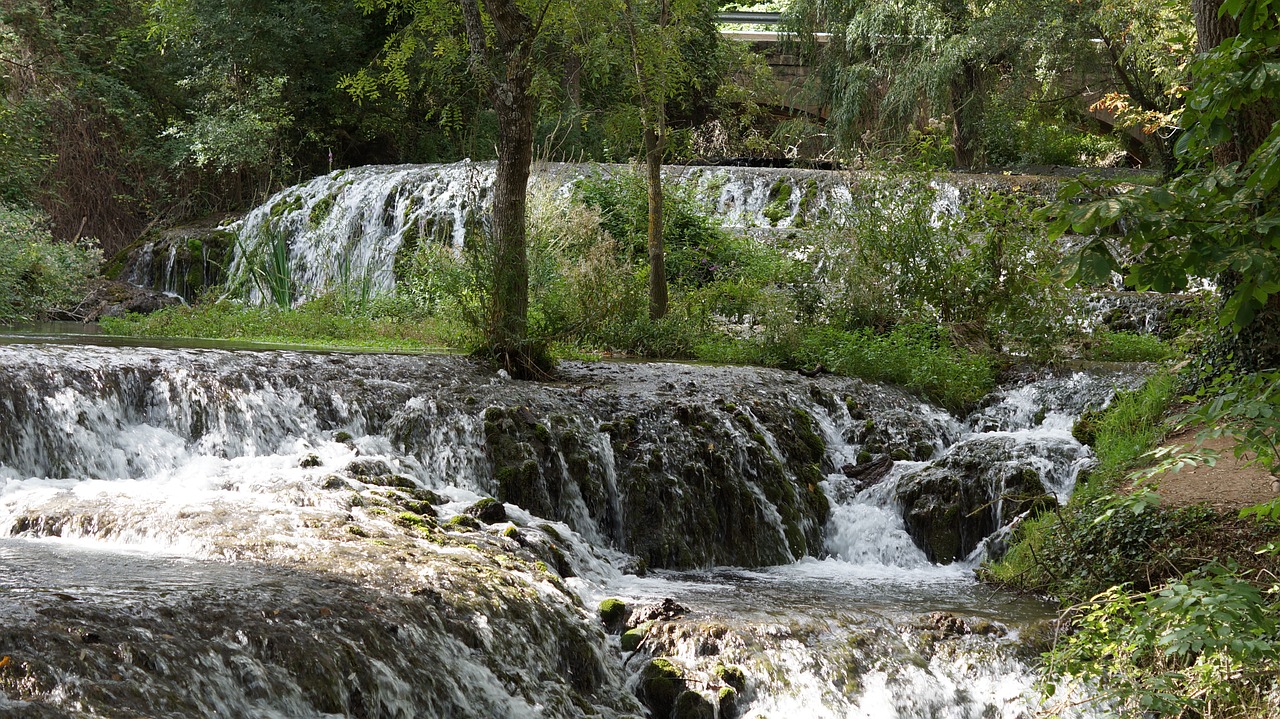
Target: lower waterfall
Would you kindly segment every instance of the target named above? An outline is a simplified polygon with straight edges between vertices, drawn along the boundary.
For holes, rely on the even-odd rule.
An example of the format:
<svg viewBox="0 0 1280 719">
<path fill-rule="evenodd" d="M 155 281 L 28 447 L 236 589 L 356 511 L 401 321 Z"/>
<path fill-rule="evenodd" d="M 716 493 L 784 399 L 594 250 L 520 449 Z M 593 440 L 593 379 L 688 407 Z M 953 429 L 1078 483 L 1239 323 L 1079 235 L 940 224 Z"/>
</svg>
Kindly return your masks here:
<svg viewBox="0 0 1280 719">
<path fill-rule="evenodd" d="M 976 583 L 971 570 L 1020 516 L 1066 498 L 1091 455 L 1069 432 L 1074 418 L 1141 379 L 1136 371 L 1107 369 L 1043 374 L 995 393 L 968 417 L 955 417 L 888 386 L 762 369 L 650 363 L 564 363 L 555 383 L 515 382 L 459 357 L 0 343 L 0 717 L 864 717 L 1017 719 L 1037 712 L 1038 653 L 1052 613 L 1038 601 L 999 594 Z M 626 603 L 630 626 L 608 626 L 596 608 L 610 597 Z"/>
</svg>

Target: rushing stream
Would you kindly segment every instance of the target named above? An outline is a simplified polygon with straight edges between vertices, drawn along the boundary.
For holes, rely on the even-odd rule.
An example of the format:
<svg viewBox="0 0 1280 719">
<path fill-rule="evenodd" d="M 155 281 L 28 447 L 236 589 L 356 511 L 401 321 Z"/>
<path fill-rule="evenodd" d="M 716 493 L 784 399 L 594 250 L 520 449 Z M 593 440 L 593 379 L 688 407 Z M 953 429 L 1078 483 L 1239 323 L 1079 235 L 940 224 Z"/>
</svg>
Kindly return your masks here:
<svg viewBox="0 0 1280 719">
<path fill-rule="evenodd" d="M 954 417 L 895 389 L 850 379 L 747 368 L 638 363 L 564 363 L 556 383 L 516 382 L 459 357 L 59 344 L 26 337 L 0 347 L 0 717 L 820 717 L 1014 719 L 1035 714 L 1038 640 L 1050 610 L 1036 601 L 998 594 L 972 580 L 972 569 L 1019 515 L 1066 496 L 1091 453 L 1069 434 L 1074 418 L 1137 380 L 1138 373 L 1104 368 L 1031 376 L 995 394 L 969 417 Z M 626 602 L 630 615 L 602 621 L 597 605 L 614 596 Z"/>
</svg>

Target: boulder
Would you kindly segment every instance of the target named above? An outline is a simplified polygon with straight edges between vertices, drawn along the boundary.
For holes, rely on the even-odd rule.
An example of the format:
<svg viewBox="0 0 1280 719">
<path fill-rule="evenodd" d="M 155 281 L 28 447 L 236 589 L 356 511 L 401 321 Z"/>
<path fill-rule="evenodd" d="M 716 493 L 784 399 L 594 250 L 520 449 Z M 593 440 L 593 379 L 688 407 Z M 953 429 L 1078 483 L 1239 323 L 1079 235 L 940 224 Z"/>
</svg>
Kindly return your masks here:
<svg viewBox="0 0 1280 719">
<path fill-rule="evenodd" d="M 903 508 L 904 523 L 912 538 L 932 562 L 945 563 L 965 559 L 985 537 L 1027 510 L 1039 511 L 1054 506 L 1057 500 L 1047 493 L 1044 482 L 1030 459 L 1021 457 L 1015 446 L 997 439 L 992 441 L 978 441 L 956 447 L 947 458 L 901 479 L 895 495 Z"/>
</svg>

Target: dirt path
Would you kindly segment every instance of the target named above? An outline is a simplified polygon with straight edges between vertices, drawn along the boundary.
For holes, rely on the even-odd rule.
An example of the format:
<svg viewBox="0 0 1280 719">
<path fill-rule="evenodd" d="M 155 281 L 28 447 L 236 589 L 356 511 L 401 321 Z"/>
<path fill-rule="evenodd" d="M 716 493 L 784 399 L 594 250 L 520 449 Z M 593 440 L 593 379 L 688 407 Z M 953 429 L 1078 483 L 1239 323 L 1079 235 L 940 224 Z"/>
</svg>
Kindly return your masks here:
<svg viewBox="0 0 1280 719">
<path fill-rule="evenodd" d="M 1227 438 L 1218 438 L 1204 443 L 1203 448 L 1216 450 L 1220 455 L 1215 467 L 1201 465 L 1167 473 L 1159 479 L 1158 491 L 1165 503 L 1171 506 L 1182 506 L 1204 502 L 1222 510 L 1233 510 L 1272 500 L 1278 495 L 1273 489 L 1274 477 L 1262 467 L 1247 465 L 1246 460 L 1234 458 L 1234 441 Z M 1166 438 L 1164 445 L 1180 444 L 1190 449 L 1195 447 L 1195 429 L 1188 429 Z"/>
</svg>

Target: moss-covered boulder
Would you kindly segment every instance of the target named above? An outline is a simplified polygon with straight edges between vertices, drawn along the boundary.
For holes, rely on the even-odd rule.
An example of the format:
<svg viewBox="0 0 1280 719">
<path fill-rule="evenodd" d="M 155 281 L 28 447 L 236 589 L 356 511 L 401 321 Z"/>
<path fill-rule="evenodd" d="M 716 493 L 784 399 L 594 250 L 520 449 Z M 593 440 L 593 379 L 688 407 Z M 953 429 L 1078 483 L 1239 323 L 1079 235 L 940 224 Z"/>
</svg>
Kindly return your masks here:
<svg viewBox="0 0 1280 719">
<path fill-rule="evenodd" d="M 638 696 L 654 717 L 670 717 L 675 710 L 678 699 L 687 689 L 683 671 L 669 660 L 664 658 L 656 658 L 647 663 L 641 671 L 637 691 Z"/>
<path fill-rule="evenodd" d="M 598 609 L 599 615 L 607 630 L 612 633 L 620 632 L 625 628 L 630 611 L 625 602 L 615 598 L 608 598 L 601 602 Z"/>
<path fill-rule="evenodd" d="M 620 640 L 621 649 L 626 652 L 630 652 L 635 651 L 643 641 L 649 630 L 652 625 L 649 621 L 629 629 L 622 633 Z"/>
<path fill-rule="evenodd" d="M 234 233 L 220 227 L 229 218 L 215 217 L 203 222 L 184 227 L 149 230 L 109 260 L 103 270 L 103 277 L 159 292 L 173 293 L 189 301 L 195 298 L 204 288 L 224 282 L 231 262 L 236 238 Z"/>
<path fill-rule="evenodd" d="M 715 705 L 698 691 L 686 690 L 677 697 L 672 715 L 674 719 L 715 719 L 716 711 Z"/>
<path fill-rule="evenodd" d="M 464 510 L 465 513 L 485 524 L 495 524 L 507 522 L 508 518 L 505 507 L 502 503 L 492 498 L 482 498 Z"/>
</svg>

